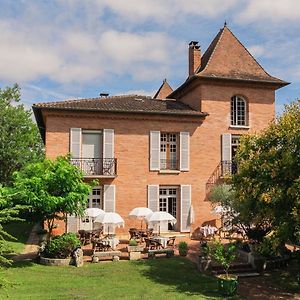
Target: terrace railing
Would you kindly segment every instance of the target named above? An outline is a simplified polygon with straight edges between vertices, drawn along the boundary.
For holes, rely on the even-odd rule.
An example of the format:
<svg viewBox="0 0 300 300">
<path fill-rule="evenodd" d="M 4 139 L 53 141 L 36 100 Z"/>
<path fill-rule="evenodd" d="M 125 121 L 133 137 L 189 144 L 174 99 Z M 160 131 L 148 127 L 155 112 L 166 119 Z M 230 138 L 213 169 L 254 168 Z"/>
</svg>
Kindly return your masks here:
<svg viewBox="0 0 300 300">
<path fill-rule="evenodd" d="M 73 158 L 72 157 L 71 162 L 74 166 L 76 166 L 83 172 L 85 176 L 116 176 L 117 174 L 117 159 L 115 158 Z"/>
</svg>

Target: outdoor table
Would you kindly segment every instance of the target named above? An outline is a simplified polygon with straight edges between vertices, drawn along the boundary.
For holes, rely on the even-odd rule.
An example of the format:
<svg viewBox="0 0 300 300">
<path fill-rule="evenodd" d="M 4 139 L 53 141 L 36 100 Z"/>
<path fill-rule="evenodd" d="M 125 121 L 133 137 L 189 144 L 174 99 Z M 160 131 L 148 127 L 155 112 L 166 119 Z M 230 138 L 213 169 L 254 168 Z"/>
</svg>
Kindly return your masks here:
<svg viewBox="0 0 300 300">
<path fill-rule="evenodd" d="M 118 239 L 115 237 L 105 237 L 107 238 L 103 238 L 101 241 L 104 245 L 108 245 L 114 250 L 116 250 L 116 248 L 119 243 L 119 239 Z"/>
<path fill-rule="evenodd" d="M 154 237 L 151 238 L 151 239 L 158 242 L 165 248 L 167 247 L 167 243 L 169 240 L 169 238 L 168 237 L 156 236 Z"/>
<path fill-rule="evenodd" d="M 218 230 L 217 228 L 213 226 L 208 225 L 206 226 L 200 227 L 200 230 L 206 238 L 208 236 L 210 235 L 214 235 Z"/>
</svg>

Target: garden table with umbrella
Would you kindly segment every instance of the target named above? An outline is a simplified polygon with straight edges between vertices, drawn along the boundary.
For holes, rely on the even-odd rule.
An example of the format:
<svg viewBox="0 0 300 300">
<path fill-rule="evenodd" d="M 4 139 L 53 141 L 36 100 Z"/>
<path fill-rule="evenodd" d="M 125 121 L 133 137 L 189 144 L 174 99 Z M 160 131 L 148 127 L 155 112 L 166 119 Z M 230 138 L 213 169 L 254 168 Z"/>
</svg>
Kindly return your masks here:
<svg viewBox="0 0 300 300">
<path fill-rule="evenodd" d="M 129 214 L 129 218 L 136 219 L 142 220 L 141 221 L 141 229 L 142 231 L 142 226 L 143 222 L 147 216 L 153 213 L 154 212 L 150 209 L 145 207 L 136 207 L 138 208 L 134 208 Z"/>
<path fill-rule="evenodd" d="M 173 225 L 178 221 L 170 214 L 166 212 L 160 211 L 156 211 L 158 212 L 154 212 L 146 217 L 146 221 L 151 225 L 157 225 L 159 226 L 159 230 L 158 234 L 160 235 L 160 230 L 161 224 L 171 223 Z"/>
<path fill-rule="evenodd" d="M 95 223 L 99 223 L 103 225 L 103 226 L 107 226 L 108 236 L 106 239 L 102 240 L 102 242 L 109 243 L 109 245 L 113 248 L 115 248 L 119 242 L 115 237 L 110 237 L 109 232 L 110 228 L 114 229 L 117 227 L 124 227 L 125 223 L 123 219 L 118 213 L 112 212 L 104 212 L 106 213 L 100 215 L 95 219 Z"/>
</svg>

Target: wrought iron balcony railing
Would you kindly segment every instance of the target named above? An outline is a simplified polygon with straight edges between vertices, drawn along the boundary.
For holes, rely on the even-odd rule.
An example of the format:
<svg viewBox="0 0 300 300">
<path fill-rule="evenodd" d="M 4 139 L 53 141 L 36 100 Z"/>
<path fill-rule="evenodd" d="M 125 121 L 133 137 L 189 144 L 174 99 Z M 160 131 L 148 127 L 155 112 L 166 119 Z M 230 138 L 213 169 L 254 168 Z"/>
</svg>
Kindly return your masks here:
<svg viewBox="0 0 300 300">
<path fill-rule="evenodd" d="M 73 158 L 72 157 L 71 162 L 74 166 L 76 166 L 87 176 L 116 176 L 117 174 L 117 159 L 115 158 Z"/>
<path fill-rule="evenodd" d="M 219 178 L 223 178 L 226 176 L 231 176 L 237 173 L 237 166 L 236 162 L 232 161 L 221 161 L 215 169 L 212 174 L 209 178 L 206 184 L 206 193 L 208 194 L 211 190 L 214 185 L 221 179 Z"/>
<path fill-rule="evenodd" d="M 160 162 L 160 169 L 163 170 L 179 170 L 179 164 L 178 160 L 174 159 L 161 159 Z"/>
</svg>

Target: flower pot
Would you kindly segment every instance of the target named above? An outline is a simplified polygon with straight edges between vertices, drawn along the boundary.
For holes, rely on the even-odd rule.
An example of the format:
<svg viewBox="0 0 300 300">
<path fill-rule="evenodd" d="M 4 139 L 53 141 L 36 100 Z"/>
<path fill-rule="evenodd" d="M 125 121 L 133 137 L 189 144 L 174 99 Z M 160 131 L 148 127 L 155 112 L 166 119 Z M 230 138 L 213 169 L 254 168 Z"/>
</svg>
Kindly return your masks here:
<svg viewBox="0 0 300 300">
<path fill-rule="evenodd" d="M 227 296 L 231 296 L 235 295 L 237 291 L 237 287 L 238 283 L 237 276 L 231 275 L 230 274 L 227 278 L 226 275 L 220 275 L 216 278 L 218 278 L 218 289 L 221 294 Z"/>
<path fill-rule="evenodd" d="M 186 250 L 179 250 L 179 255 L 185 257 L 183 256 L 187 256 L 188 251 Z"/>
</svg>

